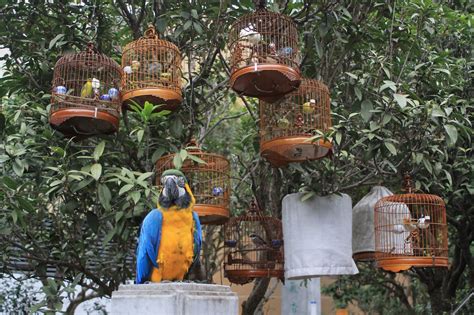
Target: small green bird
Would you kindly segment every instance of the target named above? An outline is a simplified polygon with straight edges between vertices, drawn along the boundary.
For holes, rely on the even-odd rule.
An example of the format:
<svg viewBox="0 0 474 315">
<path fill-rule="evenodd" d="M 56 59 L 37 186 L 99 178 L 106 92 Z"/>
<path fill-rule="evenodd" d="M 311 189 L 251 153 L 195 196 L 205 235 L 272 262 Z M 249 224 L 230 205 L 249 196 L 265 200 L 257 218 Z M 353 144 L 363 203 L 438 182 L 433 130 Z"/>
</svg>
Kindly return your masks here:
<svg viewBox="0 0 474 315">
<path fill-rule="evenodd" d="M 92 83 L 92 79 L 88 79 L 86 83 L 84 85 L 81 90 L 81 97 L 84 98 L 91 98 L 94 96 Z"/>
</svg>

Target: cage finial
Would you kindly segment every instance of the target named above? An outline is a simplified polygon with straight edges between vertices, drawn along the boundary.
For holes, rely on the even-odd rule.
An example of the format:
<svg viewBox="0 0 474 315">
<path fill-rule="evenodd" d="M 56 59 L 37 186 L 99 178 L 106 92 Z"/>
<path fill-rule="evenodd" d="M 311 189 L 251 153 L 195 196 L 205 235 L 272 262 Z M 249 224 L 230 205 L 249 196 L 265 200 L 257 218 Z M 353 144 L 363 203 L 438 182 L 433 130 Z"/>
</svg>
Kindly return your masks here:
<svg viewBox="0 0 474 315">
<path fill-rule="evenodd" d="M 87 49 L 86 47 L 87 52 L 92 53 L 94 53 L 96 51 L 94 43 L 91 41 L 90 40 L 87 44 Z"/>
<path fill-rule="evenodd" d="M 407 171 L 404 175 L 404 189 L 405 193 L 411 193 L 413 192 L 412 179 L 409 173 Z"/>
<path fill-rule="evenodd" d="M 144 33 L 144 37 L 152 39 L 155 38 L 159 38 L 159 36 L 153 24 L 149 22 L 147 30 Z"/>
<path fill-rule="evenodd" d="M 266 5 L 266 0 L 253 0 L 254 3 L 257 10 L 265 9 Z"/>
</svg>

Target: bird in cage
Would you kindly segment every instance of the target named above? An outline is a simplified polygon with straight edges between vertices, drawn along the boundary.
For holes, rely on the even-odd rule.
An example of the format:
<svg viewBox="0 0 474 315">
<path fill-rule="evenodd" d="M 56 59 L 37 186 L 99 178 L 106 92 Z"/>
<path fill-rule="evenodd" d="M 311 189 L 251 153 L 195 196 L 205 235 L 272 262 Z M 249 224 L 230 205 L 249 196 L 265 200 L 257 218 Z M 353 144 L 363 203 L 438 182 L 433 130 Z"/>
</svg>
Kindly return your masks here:
<svg viewBox="0 0 474 315">
<path fill-rule="evenodd" d="M 92 98 L 94 95 L 94 89 L 92 83 L 92 79 L 88 79 L 81 89 L 81 94 L 80 94 L 82 98 Z"/>
<path fill-rule="evenodd" d="M 149 64 L 147 69 L 148 75 L 152 76 L 153 77 L 159 77 L 161 72 L 163 71 L 163 65 L 159 62 L 154 61 Z"/>
<path fill-rule="evenodd" d="M 418 228 L 423 229 L 427 229 L 430 225 L 431 220 L 430 216 L 424 216 L 422 213 L 422 216 L 417 220 L 417 224 L 416 224 Z"/>
<path fill-rule="evenodd" d="M 248 26 L 240 30 L 239 36 L 241 40 L 243 40 L 248 41 L 251 45 L 255 45 L 259 43 L 262 39 L 262 35 L 255 30 L 255 25 L 251 24 L 248 25 Z"/>
<path fill-rule="evenodd" d="M 303 112 L 307 114 L 309 114 L 314 113 L 316 105 L 316 103 L 315 99 L 310 99 L 310 101 L 304 103 L 303 106 Z"/>
<path fill-rule="evenodd" d="M 141 63 L 139 61 L 133 60 L 131 63 L 131 67 L 132 71 L 138 71 L 140 69 Z"/>
<path fill-rule="evenodd" d="M 137 250 L 136 277 L 136 283 L 140 284 L 148 281 L 155 282 L 160 282 L 164 280 L 175 281 L 181 281 L 192 266 L 198 266 L 202 239 L 202 232 L 198 214 L 192 210 L 195 204 L 195 199 L 183 173 L 178 170 L 170 169 L 162 173 L 161 180 L 163 187 L 159 197 L 158 208 L 151 211 L 145 218 L 141 227 Z"/>
</svg>

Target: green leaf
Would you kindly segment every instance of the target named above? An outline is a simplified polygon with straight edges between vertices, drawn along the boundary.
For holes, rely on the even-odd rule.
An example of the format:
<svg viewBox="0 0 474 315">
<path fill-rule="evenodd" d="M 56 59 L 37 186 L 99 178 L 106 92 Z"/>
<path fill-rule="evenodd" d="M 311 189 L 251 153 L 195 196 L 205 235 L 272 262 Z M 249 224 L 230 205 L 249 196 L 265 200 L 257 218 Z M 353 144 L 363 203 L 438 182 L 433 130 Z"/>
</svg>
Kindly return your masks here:
<svg viewBox="0 0 474 315">
<path fill-rule="evenodd" d="M 130 196 L 132 199 L 135 205 L 136 204 L 138 203 L 140 199 L 140 195 L 141 195 L 139 191 L 135 191 L 131 193 Z"/>
<path fill-rule="evenodd" d="M 394 98 L 395 100 L 402 109 L 407 105 L 407 95 L 396 93 L 394 93 Z"/>
<path fill-rule="evenodd" d="M 362 99 L 362 93 L 360 89 L 356 86 L 354 87 L 354 91 L 359 101 L 363 100 Z"/>
<path fill-rule="evenodd" d="M 174 167 L 179 170 L 180 169 L 181 169 L 183 161 L 182 160 L 179 154 L 175 154 L 173 160 Z"/>
<path fill-rule="evenodd" d="M 454 145 L 457 142 L 458 134 L 456 127 L 452 125 L 448 124 L 449 125 L 444 125 L 444 128 L 447 133 L 449 137 L 450 141 L 449 140 L 450 145 Z"/>
<path fill-rule="evenodd" d="M 389 150 L 392 155 L 396 155 L 397 151 L 395 147 L 392 143 L 385 141 L 384 143 L 385 147 Z"/>
<path fill-rule="evenodd" d="M 18 188 L 18 184 L 11 178 L 7 176 L 3 176 L 2 178 L 2 182 L 9 188 L 13 190 L 16 190 Z"/>
<path fill-rule="evenodd" d="M 316 195 L 316 193 L 312 191 L 310 192 L 309 192 L 303 195 L 301 199 L 301 202 L 304 202 L 309 199 Z"/>
<path fill-rule="evenodd" d="M 141 143 L 144 135 L 144 129 L 140 129 L 137 133 L 137 139 L 139 143 Z"/>
<path fill-rule="evenodd" d="M 121 189 L 120 188 L 119 195 L 121 195 L 127 192 L 133 188 L 134 186 L 134 184 L 128 184 L 124 185 Z"/>
<path fill-rule="evenodd" d="M 31 203 L 26 199 L 22 197 L 17 197 L 18 202 L 22 209 L 26 210 L 28 212 L 34 212 L 35 210 L 35 209 Z"/>
<path fill-rule="evenodd" d="M 179 153 L 181 160 L 183 161 L 187 158 L 188 154 L 188 153 L 185 149 L 181 149 Z"/>
<path fill-rule="evenodd" d="M 96 163 L 92 165 L 90 171 L 91 174 L 94 179 L 97 180 L 100 178 L 102 172 L 102 168 L 101 164 L 97 163 Z"/>
<path fill-rule="evenodd" d="M 170 128 L 171 135 L 174 137 L 179 138 L 181 135 L 183 128 L 183 124 L 180 118 L 178 117 L 176 117 L 176 118 L 172 120 Z"/>
<path fill-rule="evenodd" d="M 384 84 L 380 87 L 379 92 L 381 92 L 388 88 L 389 88 L 394 92 L 396 92 L 396 86 L 394 82 L 389 80 L 384 80 Z"/>
<path fill-rule="evenodd" d="M 373 105 L 371 101 L 369 100 L 364 100 L 361 104 L 361 117 L 362 117 L 364 121 L 368 122 L 370 119 L 372 115 L 373 114 L 369 111 L 373 110 Z"/>
<path fill-rule="evenodd" d="M 111 202 L 111 193 L 107 185 L 102 183 L 98 185 L 98 192 L 99 200 L 104 209 L 109 210 L 111 209 L 110 200 Z"/>
<path fill-rule="evenodd" d="M 158 147 L 160 148 L 156 149 L 152 156 L 151 160 L 154 165 L 158 159 L 165 153 L 166 149 L 163 147 Z"/>
<path fill-rule="evenodd" d="M 106 244 L 110 242 L 114 236 L 116 232 L 115 229 L 113 229 L 109 231 L 104 239 L 103 243 Z"/>
<path fill-rule="evenodd" d="M 101 141 L 96 147 L 93 154 L 93 157 L 95 161 L 98 161 L 99 159 L 102 155 L 104 151 L 105 145 L 105 141 Z"/>
<path fill-rule="evenodd" d="M 47 49 L 51 50 L 54 46 L 58 40 L 65 36 L 65 34 L 59 34 L 51 40 L 49 44 L 49 48 Z"/>
<path fill-rule="evenodd" d="M 203 164 L 207 164 L 206 162 L 195 155 L 189 154 L 189 152 L 187 157 L 192 160 L 198 163 Z"/>
</svg>

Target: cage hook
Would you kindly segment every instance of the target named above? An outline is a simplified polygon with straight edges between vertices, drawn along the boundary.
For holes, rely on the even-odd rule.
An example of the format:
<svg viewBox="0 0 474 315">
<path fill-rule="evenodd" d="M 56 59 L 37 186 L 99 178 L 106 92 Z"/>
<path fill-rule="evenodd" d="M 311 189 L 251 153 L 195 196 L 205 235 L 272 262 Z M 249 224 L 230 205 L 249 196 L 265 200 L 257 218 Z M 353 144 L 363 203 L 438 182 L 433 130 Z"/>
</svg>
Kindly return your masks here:
<svg viewBox="0 0 474 315">
<path fill-rule="evenodd" d="M 413 192 L 412 179 L 409 173 L 407 171 L 404 175 L 404 189 L 405 193 L 411 193 Z"/>
<path fill-rule="evenodd" d="M 148 24 L 148 28 L 147 29 L 144 33 L 144 37 L 152 39 L 155 38 L 155 39 L 159 38 L 158 33 L 157 33 L 155 28 L 153 24 L 149 23 L 151 24 Z"/>
<path fill-rule="evenodd" d="M 254 4 L 256 8 L 256 10 L 265 10 L 266 4 L 266 0 L 253 0 Z"/>
</svg>

